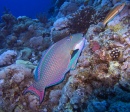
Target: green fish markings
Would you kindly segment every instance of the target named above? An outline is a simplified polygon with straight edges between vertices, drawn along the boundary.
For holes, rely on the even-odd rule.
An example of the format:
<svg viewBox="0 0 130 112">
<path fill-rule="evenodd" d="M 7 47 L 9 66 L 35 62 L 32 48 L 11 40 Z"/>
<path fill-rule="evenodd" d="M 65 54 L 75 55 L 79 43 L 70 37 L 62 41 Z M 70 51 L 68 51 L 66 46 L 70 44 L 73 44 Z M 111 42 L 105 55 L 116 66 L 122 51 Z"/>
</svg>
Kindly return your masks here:
<svg viewBox="0 0 130 112">
<path fill-rule="evenodd" d="M 85 39 L 81 33 L 77 33 L 67 37 L 59 41 L 52 45 L 44 55 L 38 65 L 35 71 L 34 78 L 34 83 L 24 91 L 24 95 L 25 94 L 28 92 L 30 92 L 34 94 L 39 97 L 40 104 L 41 103 L 42 103 L 44 96 L 45 89 L 48 87 L 58 84 L 64 80 L 65 75 L 69 70 L 74 69 L 75 69 L 78 58 L 79 57 L 85 43 Z"/>
</svg>

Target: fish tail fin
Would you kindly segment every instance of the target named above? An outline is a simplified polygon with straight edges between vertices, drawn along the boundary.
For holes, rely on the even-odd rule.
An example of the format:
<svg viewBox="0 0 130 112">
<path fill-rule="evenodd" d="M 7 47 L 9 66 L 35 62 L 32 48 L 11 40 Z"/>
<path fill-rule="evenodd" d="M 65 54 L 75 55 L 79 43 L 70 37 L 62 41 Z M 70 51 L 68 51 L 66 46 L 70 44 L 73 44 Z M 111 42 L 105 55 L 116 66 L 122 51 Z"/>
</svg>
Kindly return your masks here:
<svg viewBox="0 0 130 112">
<path fill-rule="evenodd" d="M 28 92 L 30 92 L 34 94 L 39 97 L 39 101 L 41 105 L 42 102 L 44 97 L 44 93 L 45 89 L 42 91 L 40 91 L 33 87 L 33 85 L 29 86 L 23 93 L 24 95 Z"/>
</svg>

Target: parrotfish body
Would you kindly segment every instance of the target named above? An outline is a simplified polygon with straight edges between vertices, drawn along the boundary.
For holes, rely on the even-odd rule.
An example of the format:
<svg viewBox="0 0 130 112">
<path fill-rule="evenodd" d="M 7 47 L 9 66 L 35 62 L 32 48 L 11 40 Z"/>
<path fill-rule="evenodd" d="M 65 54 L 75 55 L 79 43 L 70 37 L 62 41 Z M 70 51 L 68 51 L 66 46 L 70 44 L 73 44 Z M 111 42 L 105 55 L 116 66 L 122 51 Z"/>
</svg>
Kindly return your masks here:
<svg viewBox="0 0 130 112">
<path fill-rule="evenodd" d="M 123 4 L 119 4 L 112 9 L 110 11 L 107 15 L 103 22 L 103 23 L 105 26 L 107 22 L 111 20 L 121 11 L 122 11 L 123 7 L 124 9 L 125 3 L 121 3 Z"/>
<path fill-rule="evenodd" d="M 39 64 L 36 69 L 34 76 L 35 79 L 33 84 L 27 89 L 24 92 L 24 94 L 28 92 L 31 92 L 38 96 L 39 98 L 40 104 L 43 100 L 44 96 L 45 88 L 52 86 L 59 83 L 64 80 L 65 75 L 70 69 L 74 69 L 77 62 L 79 56 L 83 48 L 85 42 L 85 38 L 81 35 L 83 34 L 77 33 L 79 34 L 74 34 L 71 36 L 69 36 L 57 42 L 51 46 L 42 58 Z"/>
</svg>

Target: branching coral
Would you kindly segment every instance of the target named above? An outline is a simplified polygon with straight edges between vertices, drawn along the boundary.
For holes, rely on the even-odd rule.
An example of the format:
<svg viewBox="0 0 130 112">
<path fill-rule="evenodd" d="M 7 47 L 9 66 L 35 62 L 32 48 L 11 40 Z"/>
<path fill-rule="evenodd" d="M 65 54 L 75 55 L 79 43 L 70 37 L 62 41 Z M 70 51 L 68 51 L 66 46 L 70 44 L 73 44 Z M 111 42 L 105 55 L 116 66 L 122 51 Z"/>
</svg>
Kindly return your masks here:
<svg viewBox="0 0 130 112">
<path fill-rule="evenodd" d="M 1 16 L 3 17 L 1 17 L 4 22 L 5 22 L 6 26 L 5 28 L 7 28 L 7 29 L 12 27 L 12 25 L 13 25 L 16 23 L 16 19 L 13 15 L 9 13 L 10 14 L 5 14 Z"/>
<path fill-rule="evenodd" d="M 46 24 L 48 20 L 47 15 L 43 13 L 40 13 L 36 15 L 36 17 L 41 23 Z"/>
<path fill-rule="evenodd" d="M 92 15 L 95 14 L 95 10 L 91 7 L 83 7 L 82 9 L 77 11 L 78 12 L 73 13 L 69 19 L 69 21 L 68 25 L 72 33 L 73 32 L 81 32 L 86 31 L 86 30 L 89 26 L 89 25 L 93 23 Z"/>
</svg>

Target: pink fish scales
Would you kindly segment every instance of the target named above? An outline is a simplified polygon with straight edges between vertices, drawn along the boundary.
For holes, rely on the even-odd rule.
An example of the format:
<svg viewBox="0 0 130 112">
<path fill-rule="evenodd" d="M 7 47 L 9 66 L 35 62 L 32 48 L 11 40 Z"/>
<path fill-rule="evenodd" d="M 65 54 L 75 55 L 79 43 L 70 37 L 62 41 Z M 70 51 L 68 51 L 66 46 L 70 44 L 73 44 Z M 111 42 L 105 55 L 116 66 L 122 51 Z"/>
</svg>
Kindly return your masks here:
<svg viewBox="0 0 130 112">
<path fill-rule="evenodd" d="M 28 88 L 24 91 L 24 94 L 28 93 L 26 92 L 31 92 L 38 96 L 39 98 L 40 104 L 43 100 L 44 96 L 45 88 L 52 86 L 59 83 L 64 80 L 65 75 L 70 69 L 74 69 L 77 62 L 79 56 L 81 52 L 85 42 L 85 38 L 83 37 L 81 33 L 77 33 L 79 34 L 74 34 L 71 36 L 69 36 L 57 42 L 51 46 L 42 58 L 38 66 L 37 67 L 34 75 L 35 79 L 33 84 Z"/>
</svg>

